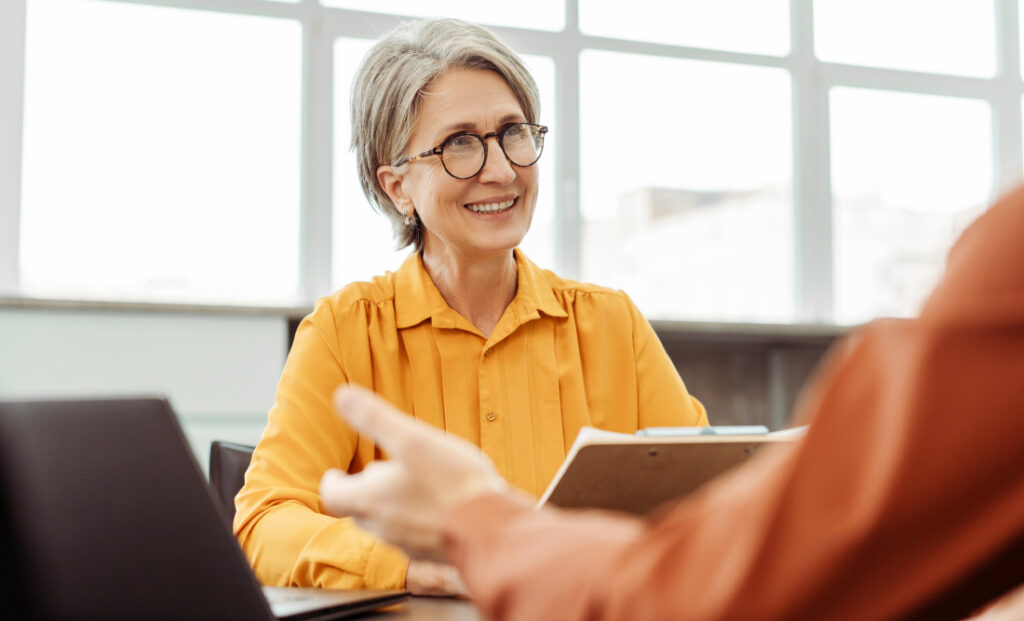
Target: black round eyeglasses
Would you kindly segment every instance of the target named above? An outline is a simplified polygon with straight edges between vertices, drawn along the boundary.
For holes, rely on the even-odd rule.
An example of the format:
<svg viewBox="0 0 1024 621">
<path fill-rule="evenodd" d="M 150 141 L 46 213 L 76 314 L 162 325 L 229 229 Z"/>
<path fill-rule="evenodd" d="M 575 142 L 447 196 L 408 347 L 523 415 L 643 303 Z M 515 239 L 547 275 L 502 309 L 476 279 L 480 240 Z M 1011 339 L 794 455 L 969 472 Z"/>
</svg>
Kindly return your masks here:
<svg viewBox="0 0 1024 621">
<path fill-rule="evenodd" d="M 402 159 L 392 165 L 397 167 L 412 161 L 438 155 L 446 172 L 453 177 L 459 179 L 469 179 L 480 173 L 485 165 L 488 153 L 486 140 L 495 136 L 499 146 L 509 162 L 520 167 L 529 167 L 538 161 L 543 150 L 545 135 L 548 131 L 548 127 L 529 123 L 514 123 L 505 126 L 497 131 L 484 134 L 462 132 L 452 135 L 439 145 L 421 153 Z"/>
</svg>

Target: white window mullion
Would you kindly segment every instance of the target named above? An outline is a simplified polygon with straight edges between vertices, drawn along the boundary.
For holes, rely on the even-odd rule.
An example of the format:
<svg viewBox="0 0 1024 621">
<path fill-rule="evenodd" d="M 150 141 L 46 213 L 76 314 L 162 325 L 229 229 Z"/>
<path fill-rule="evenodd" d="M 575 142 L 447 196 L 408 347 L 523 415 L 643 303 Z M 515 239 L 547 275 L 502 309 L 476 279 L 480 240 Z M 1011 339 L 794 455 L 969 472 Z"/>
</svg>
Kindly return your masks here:
<svg viewBox="0 0 1024 621">
<path fill-rule="evenodd" d="M 998 70 L 996 81 L 997 92 L 993 102 L 994 170 L 994 187 L 997 193 L 1004 192 L 1021 183 L 1024 178 L 1024 155 L 1022 151 L 1022 84 L 1020 58 L 1019 11 L 1018 0 L 996 0 L 996 11 Z"/>
<path fill-rule="evenodd" d="M 331 40 L 342 37 L 369 39 L 375 41 L 404 21 L 408 21 L 414 18 L 382 13 L 373 13 L 355 10 L 336 8 L 322 7 L 320 10 L 324 33 Z"/>
<path fill-rule="evenodd" d="M 555 230 L 556 236 L 556 270 L 568 278 L 580 278 L 582 261 L 582 223 L 580 209 L 580 152 L 580 139 L 579 63 L 582 39 L 578 27 L 578 0 L 566 0 L 565 30 L 561 37 L 566 43 L 559 54 L 555 56 L 556 70 L 556 121 L 560 138 L 559 158 L 556 164 L 556 181 L 557 185 Z"/>
<path fill-rule="evenodd" d="M 173 8 L 201 10 L 222 13 L 275 17 L 294 18 L 300 7 L 296 4 L 266 0 L 106 0 L 108 1 Z"/>
<path fill-rule="evenodd" d="M 323 31 L 323 11 L 315 0 L 305 0 L 303 6 L 303 48 L 302 189 L 300 212 L 300 252 L 299 297 L 302 302 L 307 303 L 331 292 L 332 244 L 333 97 L 333 38 Z"/>
<path fill-rule="evenodd" d="M 830 166 L 828 87 L 813 49 L 813 0 L 791 0 L 791 22 L 793 99 L 792 106 L 794 137 L 793 154 L 794 214 L 795 290 L 798 321 L 813 323 L 831 323 L 833 316 L 833 245 Z"/>
<path fill-rule="evenodd" d="M 26 0 L 6 0 L 0 3 L 0 92 L 5 93 L 0 99 L 0 294 L 17 294 L 19 281 L 19 256 L 22 131 L 24 88 L 26 9 Z"/>
</svg>

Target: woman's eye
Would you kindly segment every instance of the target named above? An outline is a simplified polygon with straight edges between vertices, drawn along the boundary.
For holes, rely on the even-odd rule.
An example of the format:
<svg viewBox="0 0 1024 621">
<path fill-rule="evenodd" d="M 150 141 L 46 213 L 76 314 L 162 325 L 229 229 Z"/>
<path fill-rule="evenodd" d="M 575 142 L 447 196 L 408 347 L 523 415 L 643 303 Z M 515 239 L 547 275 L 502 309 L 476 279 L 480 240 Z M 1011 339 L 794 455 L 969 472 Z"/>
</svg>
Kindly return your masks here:
<svg viewBox="0 0 1024 621">
<path fill-rule="evenodd" d="M 472 148 L 477 141 L 473 136 L 467 135 L 461 135 L 450 138 L 446 143 L 446 148 L 461 149 Z"/>
<path fill-rule="evenodd" d="M 529 130 L 527 126 L 522 124 L 517 124 L 508 127 L 505 131 L 505 137 L 512 139 L 522 139 L 527 137 Z"/>
</svg>

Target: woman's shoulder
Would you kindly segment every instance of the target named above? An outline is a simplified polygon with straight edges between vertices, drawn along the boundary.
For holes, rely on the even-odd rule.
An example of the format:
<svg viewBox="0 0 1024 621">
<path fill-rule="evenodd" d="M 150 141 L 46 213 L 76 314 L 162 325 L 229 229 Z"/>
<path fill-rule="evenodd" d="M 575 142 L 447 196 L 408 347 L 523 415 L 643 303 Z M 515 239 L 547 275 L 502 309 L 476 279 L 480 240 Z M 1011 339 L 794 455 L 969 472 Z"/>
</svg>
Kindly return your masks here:
<svg viewBox="0 0 1024 621">
<path fill-rule="evenodd" d="M 556 296 L 572 298 L 584 298 L 599 301 L 603 300 L 620 302 L 629 300 L 629 296 L 622 290 L 587 282 L 579 281 L 563 277 L 550 270 L 534 266 L 536 273 L 540 275 L 544 282 Z"/>
<path fill-rule="evenodd" d="M 395 275 L 391 271 L 366 281 L 358 281 L 347 284 L 330 295 L 320 298 L 315 305 L 313 315 L 328 314 L 336 317 L 354 312 L 362 313 L 372 309 L 380 310 L 393 309 L 395 293 Z"/>
<path fill-rule="evenodd" d="M 558 303 L 567 311 L 571 309 L 577 314 L 612 314 L 616 315 L 625 314 L 631 315 L 635 312 L 635 306 L 627 293 L 621 290 L 592 283 L 574 280 L 560 276 L 551 270 L 536 268 L 536 272 L 546 287 L 551 291 Z"/>
</svg>

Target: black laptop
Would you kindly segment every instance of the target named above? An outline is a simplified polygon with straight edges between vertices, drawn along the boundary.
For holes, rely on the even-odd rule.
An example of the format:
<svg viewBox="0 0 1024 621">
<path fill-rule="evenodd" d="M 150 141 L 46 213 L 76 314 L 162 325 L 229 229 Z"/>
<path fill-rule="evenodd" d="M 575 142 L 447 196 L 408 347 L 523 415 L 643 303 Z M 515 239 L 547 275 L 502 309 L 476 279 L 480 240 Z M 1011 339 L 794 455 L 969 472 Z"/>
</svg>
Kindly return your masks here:
<svg viewBox="0 0 1024 621">
<path fill-rule="evenodd" d="M 393 604 L 409 596 L 403 591 L 292 589 L 261 589 L 221 514 L 167 401 L 159 398 L 101 400 L 0 402 L 0 619 L 171 619 L 175 620 L 222 619 L 269 620 L 278 618 L 312 620 L 341 618 Z"/>
</svg>

